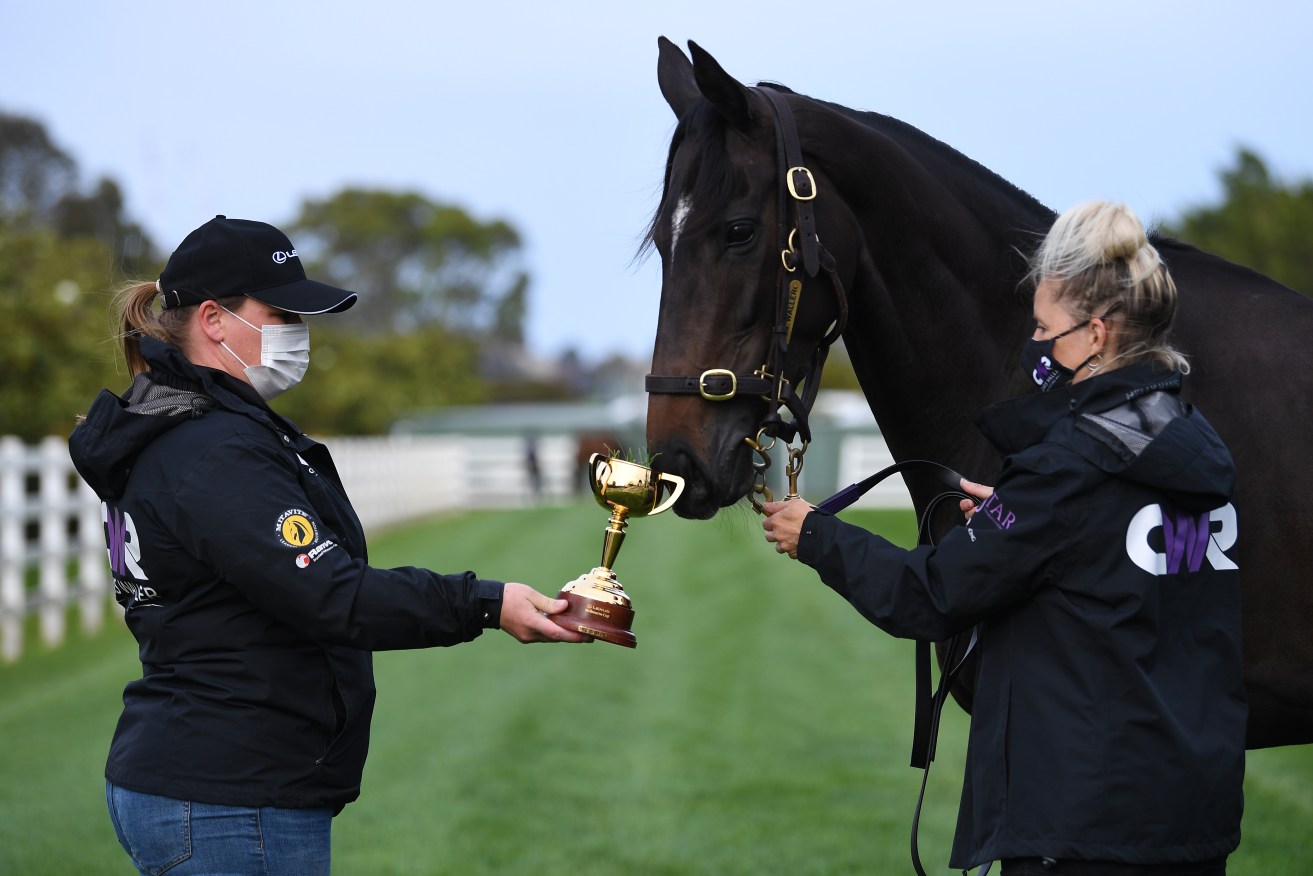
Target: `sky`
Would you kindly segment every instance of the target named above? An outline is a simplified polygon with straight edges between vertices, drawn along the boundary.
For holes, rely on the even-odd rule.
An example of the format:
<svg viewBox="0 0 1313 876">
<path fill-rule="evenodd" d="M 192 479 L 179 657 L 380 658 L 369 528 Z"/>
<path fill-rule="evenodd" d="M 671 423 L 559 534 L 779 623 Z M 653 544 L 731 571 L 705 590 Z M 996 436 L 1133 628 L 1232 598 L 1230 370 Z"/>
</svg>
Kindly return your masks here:
<svg viewBox="0 0 1313 876">
<path fill-rule="evenodd" d="M 583 2 L 231 1 L 219 4 L 114 0 L 0 0 L 0 110 L 35 117 L 78 163 L 84 184 L 109 175 L 125 190 L 127 215 L 142 224 L 164 253 L 215 213 L 288 225 L 304 200 L 325 198 L 348 186 L 414 191 L 462 207 L 481 220 L 506 219 L 522 233 L 532 283 L 526 329 L 528 348 L 546 358 L 572 349 L 591 360 L 618 353 L 640 361 L 650 358 L 661 284 L 658 259 L 635 260 L 639 240 L 658 201 L 666 151 L 676 121 L 656 82 L 657 36 L 695 41 L 745 84 L 770 79 L 817 98 L 895 116 L 949 144 L 1058 210 L 1093 197 L 1126 201 L 1147 221 L 1166 220 L 1221 198 L 1218 176 L 1242 146 L 1255 150 L 1284 181 L 1313 178 L 1313 4 L 1303 0 L 1103 0 L 888 3 L 878 0 Z"/>
</svg>

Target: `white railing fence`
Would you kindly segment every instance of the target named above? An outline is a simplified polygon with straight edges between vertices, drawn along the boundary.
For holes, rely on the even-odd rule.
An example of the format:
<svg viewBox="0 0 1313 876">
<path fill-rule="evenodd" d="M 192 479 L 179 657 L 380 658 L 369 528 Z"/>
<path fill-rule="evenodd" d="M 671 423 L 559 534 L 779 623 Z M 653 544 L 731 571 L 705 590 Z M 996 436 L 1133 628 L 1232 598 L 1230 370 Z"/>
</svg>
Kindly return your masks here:
<svg viewBox="0 0 1313 876">
<path fill-rule="evenodd" d="M 13 436 L 0 437 L 0 660 L 10 663 L 22 654 L 26 617 L 38 614 L 41 640 L 52 646 L 64 640 L 68 607 L 78 605 L 83 629 L 92 633 L 102 626 L 110 586 L 102 526 L 101 502 L 76 474 L 70 461 L 66 441 L 52 437 L 29 447 Z"/>
<path fill-rule="evenodd" d="M 65 440 L 53 436 L 31 446 L 12 436 L 0 437 L 0 661 L 10 663 L 22 656 L 28 619 L 37 616 L 41 642 L 55 647 L 65 639 L 70 608 L 77 607 L 82 629 L 92 634 L 103 625 L 113 586 L 108 570 L 102 503 L 74 471 Z M 334 460 L 366 530 L 456 509 L 518 507 L 567 499 L 575 489 L 575 442 L 572 436 L 547 437 L 536 442 L 537 479 L 530 474 L 527 445 L 521 437 L 401 436 L 393 438 L 340 438 L 330 441 Z"/>
<path fill-rule="evenodd" d="M 53 647 L 66 637 L 69 609 L 76 607 L 82 630 L 95 633 L 104 623 L 113 586 L 108 570 L 102 504 L 74 471 L 65 440 L 53 436 L 33 446 L 9 436 L 0 437 L 0 661 L 9 663 L 22 656 L 28 619 L 36 616 L 40 641 Z M 522 436 L 459 435 L 334 438 L 329 442 L 337 469 L 367 531 L 447 511 L 486 508 L 510 508 L 565 501 L 584 494 L 584 479 L 577 460 L 576 435 L 540 436 L 535 445 L 537 478 L 530 472 L 528 444 Z M 849 434 L 838 441 L 838 485 L 847 485 L 893 461 L 879 435 Z M 867 507 L 906 507 L 911 504 L 902 485 L 892 483 L 866 497 Z M 814 492 L 831 488 L 817 484 Z"/>
</svg>

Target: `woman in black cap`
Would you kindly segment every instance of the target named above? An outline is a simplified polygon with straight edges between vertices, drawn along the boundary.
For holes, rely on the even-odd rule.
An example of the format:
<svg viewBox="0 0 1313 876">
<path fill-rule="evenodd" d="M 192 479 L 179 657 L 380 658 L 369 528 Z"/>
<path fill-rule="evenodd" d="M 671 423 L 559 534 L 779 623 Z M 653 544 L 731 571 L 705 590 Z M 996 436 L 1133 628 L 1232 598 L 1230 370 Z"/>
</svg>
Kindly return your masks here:
<svg viewBox="0 0 1313 876">
<path fill-rule="evenodd" d="M 104 502 L 105 533 L 118 602 L 140 647 L 143 677 L 128 684 L 106 767 L 108 807 L 118 838 L 142 873 L 320 874 L 329 872 L 331 818 L 358 796 L 374 699 L 371 651 L 457 644 L 498 626 L 522 642 L 589 640 L 548 620 L 567 605 L 522 585 L 416 568 L 377 569 L 367 565 L 364 533 L 326 449 L 269 408 L 268 401 L 302 380 L 309 361 L 308 332 L 301 315 L 341 312 L 355 304 L 357 294 L 308 280 L 290 240 L 270 224 L 218 216 L 189 235 L 172 255 L 158 281 L 127 286 L 117 297 L 120 335 L 133 383 L 124 398 L 103 390 L 69 441 L 75 466 Z"/>
<path fill-rule="evenodd" d="M 977 424 L 1005 459 L 995 489 L 963 483 L 983 503 L 936 545 L 907 550 L 798 501 L 767 503 L 766 539 L 806 564 L 874 624 L 895 635 L 939 642 L 975 625 L 978 657 L 965 781 L 950 866 L 960 869 L 1001 859 L 1003 876 L 1220 876 L 1239 841 L 1247 711 L 1241 651 L 1240 571 L 1228 552 L 1236 546 L 1235 472 L 1231 455 L 1210 424 L 1179 396 L 1188 363 L 1167 341 L 1178 297 L 1167 267 L 1131 209 L 1106 201 L 1077 205 L 1057 218 L 1033 260 L 1035 333 L 1022 349 L 1023 370 L 1040 391 L 996 404 L 977 416 Z"/>
</svg>

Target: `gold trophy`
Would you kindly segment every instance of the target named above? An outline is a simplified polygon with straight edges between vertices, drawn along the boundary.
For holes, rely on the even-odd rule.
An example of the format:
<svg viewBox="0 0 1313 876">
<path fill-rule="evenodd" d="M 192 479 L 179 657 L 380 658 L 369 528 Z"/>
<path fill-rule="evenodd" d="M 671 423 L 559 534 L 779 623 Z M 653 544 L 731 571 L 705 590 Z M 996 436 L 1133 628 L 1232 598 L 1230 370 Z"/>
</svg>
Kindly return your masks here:
<svg viewBox="0 0 1313 876">
<path fill-rule="evenodd" d="M 564 612 L 550 616 L 558 625 L 601 640 L 631 648 L 636 647 L 636 638 L 630 630 L 634 614 L 630 601 L 612 569 L 624 538 L 628 517 L 647 517 L 668 510 L 682 493 L 684 482 L 681 477 L 665 473 L 654 474 L 649 466 L 594 452 L 588 462 L 588 480 L 598 504 L 613 511 L 605 532 L 601 564 L 563 587 L 556 597 L 567 600 L 569 606 Z M 660 500 L 663 482 L 671 491 L 664 501 Z"/>
</svg>

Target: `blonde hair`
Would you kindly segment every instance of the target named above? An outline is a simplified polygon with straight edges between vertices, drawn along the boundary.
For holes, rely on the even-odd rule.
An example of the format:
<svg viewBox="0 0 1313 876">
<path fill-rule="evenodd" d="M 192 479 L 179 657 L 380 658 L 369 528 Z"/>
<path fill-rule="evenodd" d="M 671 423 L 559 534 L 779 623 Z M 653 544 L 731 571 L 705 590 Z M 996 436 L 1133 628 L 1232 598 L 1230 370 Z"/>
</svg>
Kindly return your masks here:
<svg viewBox="0 0 1313 876">
<path fill-rule="evenodd" d="M 162 295 L 157 281 L 129 281 L 115 290 L 112 303 L 114 317 L 115 339 L 119 340 L 131 378 L 150 369 L 141 355 L 139 346 L 141 338 L 148 337 L 183 348 L 184 354 L 190 338 L 190 326 L 197 304 L 167 309 L 163 307 Z M 233 296 L 216 301 L 229 309 L 235 309 L 246 296 Z"/>
<path fill-rule="evenodd" d="M 1038 283 L 1049 279 L 1058 283 L 1057 299 L 1079 320 L 1102 317 L 1115 307 L 1109 321 L 1114 323 L 1118 351 L 1115 358 L 1123 364 L 1148 361 L 1188 373 L 1190 363 L 1166 340 L 1176 312 L 1177 289 L 1157 249 L 1152 245 L 1140 220 L 1128 205 L 1096 200 L 1072 207 L 1058 217 L 1031 261 L 1030 278 Z"/>
</svg>

